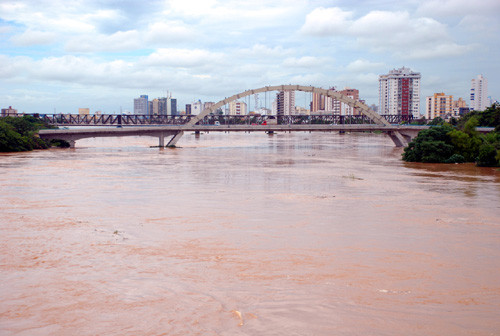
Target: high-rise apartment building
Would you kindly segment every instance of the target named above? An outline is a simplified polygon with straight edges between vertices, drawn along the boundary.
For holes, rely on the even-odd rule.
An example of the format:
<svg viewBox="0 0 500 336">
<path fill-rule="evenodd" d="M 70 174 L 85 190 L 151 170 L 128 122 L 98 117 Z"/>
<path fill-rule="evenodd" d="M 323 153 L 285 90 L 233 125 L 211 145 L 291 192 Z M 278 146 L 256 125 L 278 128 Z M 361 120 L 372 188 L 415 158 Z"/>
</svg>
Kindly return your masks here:
<svg viewBox="0 0 500 336">
<path fill-rule="evenodd" d="M 177 100 L 175 99 L 170 96 L 166 97 L 159 98 L 159 114 L 162 115 L 177 115 Z"/>
<path fill-rule="evenodd" d="M 379 76 L 379 113 L 393 115 L 411 116 L 418 118 L 420 115 L 420 87 L 421 77 L 420 73 L 411 71 L 411 69 L 404 67 L 398 69 L 394 69 L 389 72 L 389 74 Z"/>
<path fill-rule="evenodd" d="M 484 111 L 490 105 L 490 101 L 488 97 L 487 79 L 482 76 L 483 75 L 478 75 L 477 78 L 471 80 L 470 103 L 470 109 L 478 111 Z"/>
<path fill-rule="evenodd" d="M 170 115 L 178 115 L 177 106 L 177 100 L 178 99 L 169 97 L 168 99 L 167 97 L 167 114 Z"/>
<path fill-rule="evenodd" d="M 149 113 L 149 106 L 148 95 L 142 95 L 138 98 L 134 99 L 134 114 L 139 115 L 148 115 Z"/>
<path fill-rule="evenodd" d="M 445 95 L 445 93 L 434 93 L 434 95 L 426 97 L 426 113 L 425 115 L 428 120 L 431 120 L 437 117 L 444 119 L 449 116 L 453 114 L 453 95 Z"/>
<path fill-rule="evenodd" d="M 295 91 L 290 91 L 286 90 L 288 91 L 280 91 L 277 95 L 276 97 L 277 101 L 277 112 L 276 112 L 278 116 L 287 115 L 294 115 L 295 113 Z"/>
<path fill-rule="evenodd" d="M 160 113 L 160 100 L 157 98 L 156 98 L 152 100 L 152 109 L 151 111 L 152 115 L 159 115 Z"/>
<path fill-rule="evenodd" d="M 319 111 L 325 111 L 325 98 L 327 98 L 323 95 L 315 92 L 313 92 L 312 96 L 312 100 L 310 106 L 311 114 L 314 114 Z"/>
</svg>

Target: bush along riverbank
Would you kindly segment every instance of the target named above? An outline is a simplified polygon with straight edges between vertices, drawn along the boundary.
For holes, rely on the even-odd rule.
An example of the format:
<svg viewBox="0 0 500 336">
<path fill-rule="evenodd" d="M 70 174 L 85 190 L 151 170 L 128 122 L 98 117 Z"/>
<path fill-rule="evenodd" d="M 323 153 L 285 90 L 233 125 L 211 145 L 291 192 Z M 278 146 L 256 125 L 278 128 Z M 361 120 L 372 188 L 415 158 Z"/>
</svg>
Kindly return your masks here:
<svg viewBox="0 0 500 336">
<path fill-rule="evenodd" d="M 28 115 L 24 115 L 23 117 L 4 117 L 0 118 L 0 152 L 15 152 L 28 151 L 36 149 L 46 149 L 52 147 L 69 147 L 69 143 L 63 140 L 45 141 L 39 138 L 37 133 L 40 129 L 55 128 L 55 127 L 44 123 L 32 116 Z"/>
<path fill-rule="evenodd" d="M 455 163 L 474 162 L 479 166 L 484 166 L 495 167 L 500 166 L 500 106 L 496 104 L 484 111 L 474 111 L 462 117 L 456 122 L 456 126 L 446 123 L 421 131 L 415 139 L 406 147 L 402 156 L 403 160 L 409 162 L 444 163 Z M 495 127 L 495 131 L 485 134 L 479 134 L 475 127 Z"/>
</svg>

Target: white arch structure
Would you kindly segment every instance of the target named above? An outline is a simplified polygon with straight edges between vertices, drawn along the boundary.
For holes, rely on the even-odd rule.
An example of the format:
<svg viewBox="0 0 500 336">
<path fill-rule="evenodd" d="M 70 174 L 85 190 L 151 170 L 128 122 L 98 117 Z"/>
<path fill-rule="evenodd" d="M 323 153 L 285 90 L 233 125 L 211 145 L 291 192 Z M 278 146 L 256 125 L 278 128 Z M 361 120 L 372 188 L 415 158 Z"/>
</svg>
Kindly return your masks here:
<svg viewBox="0 0 500 336">
<path fill-rule="evenodd" d="M 297 91 L 317 93 L 340 101 L 347 104 L 352 107 L 357 109 L 363 114 L 373 120 L 376 124 L 389 126 L 390 123 L 368 107 L 367 105 L 335 91 L 318 88 L 311 86 L 289 85 L 280 85 L 278 86 L 268 86 L 257 89 L 249 90 L 242 92 L 220 101 L 208 108 L 204 110 L 199 114 L 188 122 L 185 126 L 193 126 L 205 117 L 219 108 L 233 101 L 247 96 L 264 92 L 275 91 Z"/>
<path fill-rule="evenodd" d="M 214 112 L 221 107 L 233 101 L 255 94 L 273 91 L 296 91 L 316 93 L 328 97 L 333 98 L 355 108 L 364 115 L 371 119 L 377 124 L 381 126 L 391 126 L 389 122 L 371 109 L 365 104 L 359 101 L 332 90 L 323 89 L 311 86 L 291 85 L 280 85 L 276 86 L 267 86 L 257 89 L 247 90 L 220 101 L 203 111 L 183 126 L 187 129 L 191 128 L 206 116 Z M 387 131 L 387 133 L 397 146 L 406 146 L 408 141 L 397 131 Z M 169 142 L 167 146 L 174 146 L 183 134 L 183 131 L 179 131 Z"/>
</svg>

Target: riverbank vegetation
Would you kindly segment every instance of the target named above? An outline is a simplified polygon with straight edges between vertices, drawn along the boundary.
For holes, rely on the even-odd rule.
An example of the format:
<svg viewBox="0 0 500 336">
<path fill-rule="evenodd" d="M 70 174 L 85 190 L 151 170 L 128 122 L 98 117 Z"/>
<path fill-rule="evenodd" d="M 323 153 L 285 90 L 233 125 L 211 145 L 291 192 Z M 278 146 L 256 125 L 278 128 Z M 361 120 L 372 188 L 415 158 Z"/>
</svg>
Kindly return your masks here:
<svg viewBox="0 0 500 336">
<path fill-rule="evenodd" d="M 64 141 L 44 141 L 38 137 L 37 133 L 40 129 L 55 128 L 55 127 L 44 123 L 35 117 L 29 115 L 25 115 L 22 117 L 6 117 L 0 118 L 0 152 L 13 152 L 28 151 L 36 149 L 46 149 L 52 146 L 63 147 L 69 147 L 68 143 Z"/>
<path fill-rule="evenodd" d="M 456 120 L 451 123 L 446 123 L 441 120 L 433 121 L 437 125 L 426 130 L 421 131 L 415 139 L 406 147 L 402 156 L 404 161 L 413 162 L 442 163 L 453 163 L 474 162 L 479 166 L 500 166 L 500 105 L 496 104 L 483 111 L 473 111 Z M 495 131 L 485 134 L 481 134 L 477 132 L 476 127 L 495 127 Z"/>
</svg>

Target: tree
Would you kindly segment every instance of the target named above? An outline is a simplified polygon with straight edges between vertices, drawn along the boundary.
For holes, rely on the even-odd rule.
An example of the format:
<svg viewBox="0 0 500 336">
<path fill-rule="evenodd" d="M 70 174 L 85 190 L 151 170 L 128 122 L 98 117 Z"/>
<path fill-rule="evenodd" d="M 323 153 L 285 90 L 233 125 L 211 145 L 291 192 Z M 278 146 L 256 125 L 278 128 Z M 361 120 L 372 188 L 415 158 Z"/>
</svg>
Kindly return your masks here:
<svg viewBox="0 0 500 336">
<path fill-rule="evenodd" d="M 44 124 L 32 116 L 26 115 L 22 117 L 5 117 L 0 119 L 0 152 L 8 152 L 27 151 L 35 149 L 45 149 L 49 147 L 47 143 L 38 137 L 36 133 L 40 128 L 44 127 Z"/>
<path fill-rule="evenodd" d="M 479 149 L 479 153 L 476 159 L 476 162 L 477 166 L 484 166 L 491 167 L 498 166 L 499 164 L 497 157 L 498 154 L 496 148 L 491 144 L 487 143 L 483 143 L 480 147 Z"/>
<path fill-rule="evenodd" d="M 418 136 L 414 139 L 404 151 L 403 156 L 403 160 L 410 162 L 418 162 L 439 163 L 446 162 L 454 153 L 454 148 L 450 143 L 450 138 L 446 135 L 453 129 L 448 125 L 443 125 L 441 126 L 433 127 L 419 132 Z"/>
<path fill-rule="evenodd" d="M 440 117 L 435 117 L 433 120 L 428 123 L 428 125 L 443 125 L 445 121 Z"/>
<path fill-rule="evenodd" d="M 471 162 L 475 161 L 479 148 L 481 141 L 477 134 L 473 135 L 457 130 L 451 130 L 447 135 L 449 136 L 451 145 L 454 147 L 454 153 L 459 154 L 463 156 L 467 162 Z"/>
</svg>

